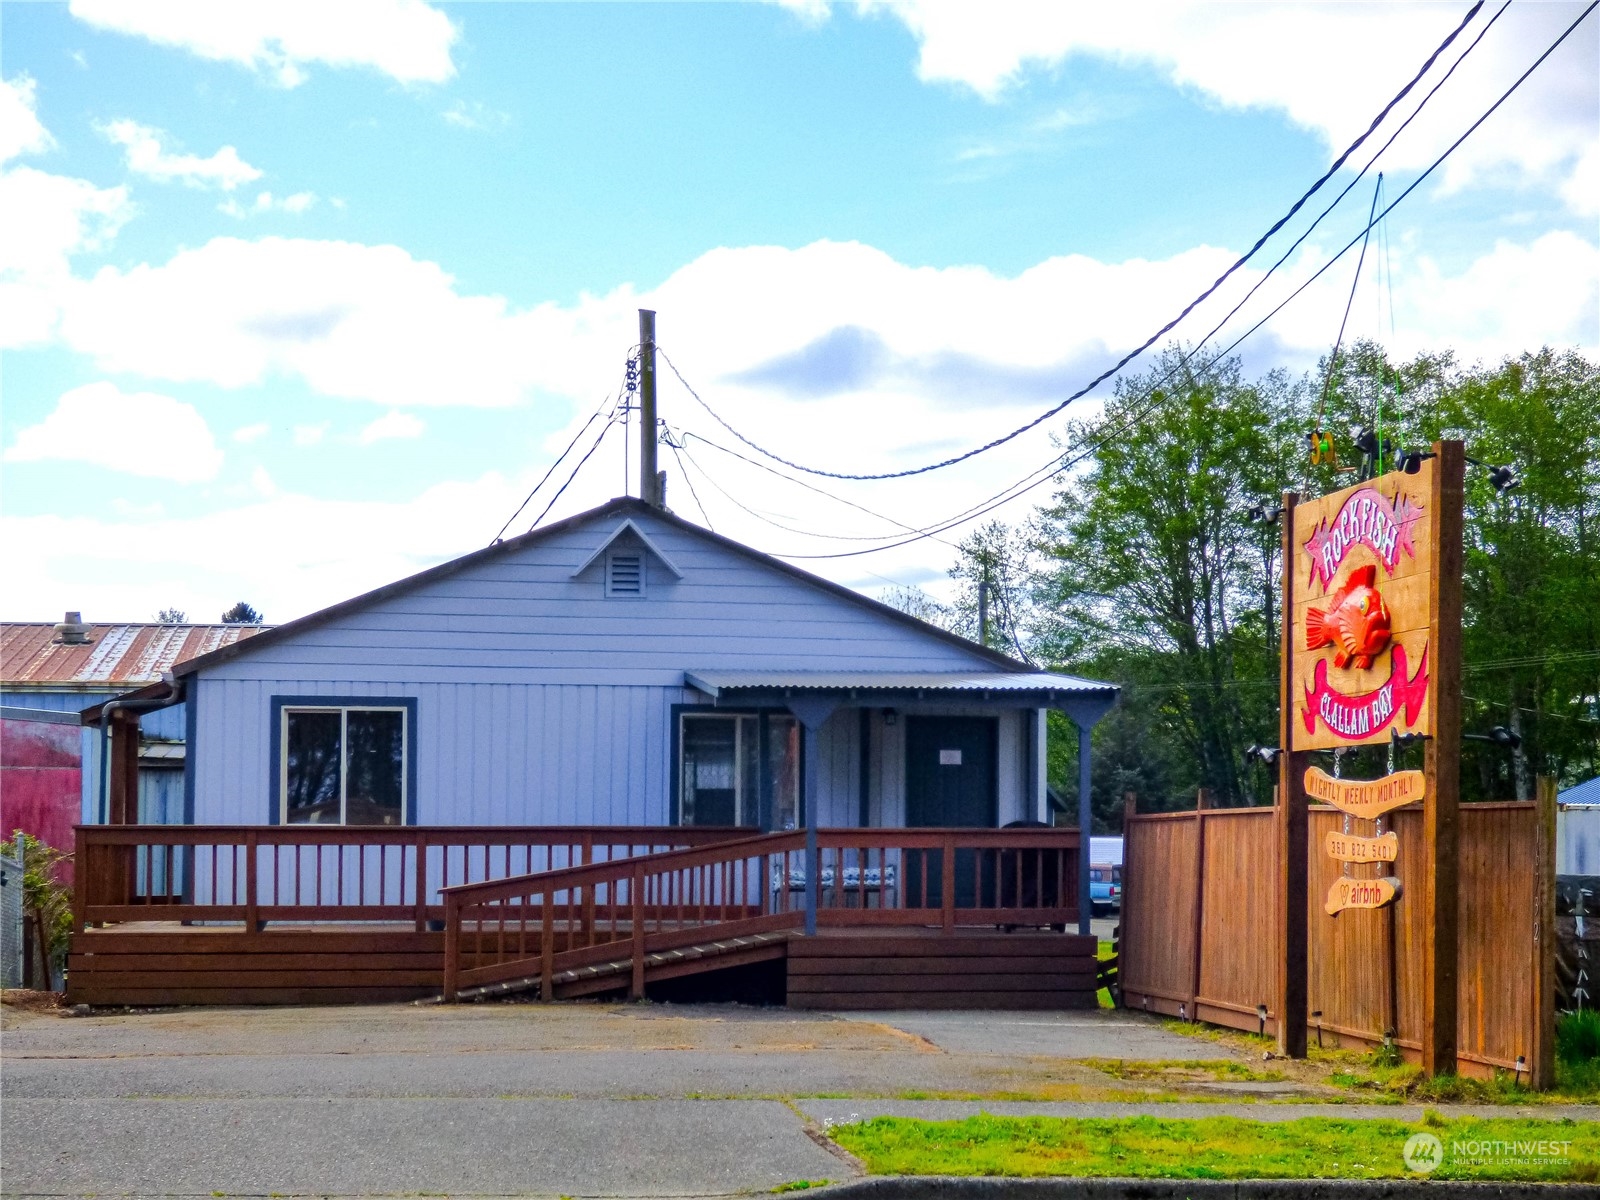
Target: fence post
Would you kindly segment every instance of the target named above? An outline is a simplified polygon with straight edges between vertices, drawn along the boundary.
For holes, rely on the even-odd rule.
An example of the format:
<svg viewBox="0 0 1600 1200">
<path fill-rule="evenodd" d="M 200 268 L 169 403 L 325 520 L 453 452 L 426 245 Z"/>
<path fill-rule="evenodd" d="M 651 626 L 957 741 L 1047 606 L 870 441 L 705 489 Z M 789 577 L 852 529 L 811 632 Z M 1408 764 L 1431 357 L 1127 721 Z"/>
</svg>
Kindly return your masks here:
<svg viewBox="0 0 1600 1200">
<path fill-rule="evenodd" d="M 1117 996 L 1118 1006 L 1123 1007 L 1122 998 L 1126 993 L 1128 954 L 1128 930 L 1131 923 L 1130 883 L 1134 877 L 1132 848 L 1134 841 L 1134 819 L 1137 815 L 1137 793 L 1131 790 L 1124 793 L 1122 885 L 1121 904 L 1117 928 L 1117 943 L 1118 989 Z"/>
<path fill-rule="evenodd" d="M 448 893 L 443 896 L 445 903 L 443 964 L 444 968 L 443 1001 L 452 1002 L 457 998 L 458 987 L 460 931 L 460 915 L 459 904 L 455 896 Z"/>
<path fill-rule="evenodd" d="M 1198 1021 L 1197 1010 L 1201 979 L 1202 951 L 1204 937 L 1205 843 L 1205 828 L 1206 812 L 1212 806 L 1209 790 L 1202 788 L 1197 791 L 1196 812 L 1196 843 L 1194 903 L 1191 945 L 1192 949 L 1191 972 L 1187 1018 L 1191 1021 Z"/>
<path fill-rule="evenodd" d="M 552 890 L 547 888 L 542 896 L 540 945 L 541 957 L 541 1000 L 548 1002 L 554 1000 L 553 966 L 554 946 L 554 903 Z"/>
<path fill-rule="evenodd" d="M 942 929 L 945 934 L 953 934 L 955 926 L 955 854 L 954 835 L 948 832 L 943 835 L 942 852 L 941 893 Z"/>
<path fill-rule="evenodd" d="M 1556 970 L 1556 928 L 1555 924 L 1557 781 L 1548 775 L 1537 779 L 1535 811 L 1536 821 L 1533 920 L 1533 994 L 1531 1042 L 1528 1064 L 1531 1087 L 1541 1091 L 1555 1084 Z"/>
<path fill-rule="evenodd" d="M 632 870 L 630 889 L 630 904 L 632 916 L 631 945 L 632 958 L 629 996 L 630 1000 L 642 1000 L 645 995 L 644 965 L 645 941 L 644 871 L 642 864 L 635 864 Z"/>
<path fill-rule="evenodd" d="M 253 934 L 260 931 L 257 877 L 258 871 L 257 832 L 253 829 L 246 832 L 246 930 Z"/>
</svg>

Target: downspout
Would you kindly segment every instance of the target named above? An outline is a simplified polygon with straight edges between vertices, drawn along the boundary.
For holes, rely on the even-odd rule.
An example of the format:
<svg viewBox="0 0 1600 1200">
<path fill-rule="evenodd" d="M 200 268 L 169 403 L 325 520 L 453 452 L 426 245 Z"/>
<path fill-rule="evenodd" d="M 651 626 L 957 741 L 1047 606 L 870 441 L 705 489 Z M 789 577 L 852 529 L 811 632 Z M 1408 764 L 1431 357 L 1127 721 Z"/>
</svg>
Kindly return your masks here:
<svg viewBox="0 0 1600 1200">
<path fill-rule="evenodd" d="M 181 690 L 171 670 L 162 672 L 162 682 L 167 689 L 167 696 L 137 700 L 114 699 L 101 706 L 100 717 L 103 730 L 97 810 L 103 824 L 109 824 L 109 787 L 114 714 L 122 712 L 145 712 L 168 706 L 179 695 Z M 137 806 L 137 795 L 133 802 Z"/>
</svg>

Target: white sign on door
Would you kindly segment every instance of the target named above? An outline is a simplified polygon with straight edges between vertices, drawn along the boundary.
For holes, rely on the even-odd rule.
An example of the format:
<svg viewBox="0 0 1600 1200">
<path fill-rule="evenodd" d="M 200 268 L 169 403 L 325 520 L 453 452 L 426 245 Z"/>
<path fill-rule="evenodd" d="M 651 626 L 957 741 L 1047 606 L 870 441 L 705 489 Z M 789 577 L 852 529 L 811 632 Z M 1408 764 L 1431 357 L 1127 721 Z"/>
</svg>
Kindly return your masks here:
<svg viewBox="0 0 1600 1200">
<path fill-rule="evenodd" d="M 962 751 L 958 749 L 940 749 L 939 754 L 939 765 L 944 766 L 949 765 L 962 766 Z"/>
</svg>

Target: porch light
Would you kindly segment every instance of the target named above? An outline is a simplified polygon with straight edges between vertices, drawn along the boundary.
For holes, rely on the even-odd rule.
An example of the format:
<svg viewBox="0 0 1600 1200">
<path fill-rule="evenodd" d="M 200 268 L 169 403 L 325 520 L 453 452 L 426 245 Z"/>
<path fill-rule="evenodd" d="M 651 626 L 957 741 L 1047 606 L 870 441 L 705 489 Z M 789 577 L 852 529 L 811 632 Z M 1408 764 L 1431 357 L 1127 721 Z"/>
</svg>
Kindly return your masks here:
<svg viewBox="0 0 1600 1200">
<path fill-rule="evenodd" d="M 897 713 L 895 709 L 891 708 L 887 708 L 883 710 L 883 722 L 886 727 L 892 727 L 896 725 L 897 721 Z"/>
</svg>

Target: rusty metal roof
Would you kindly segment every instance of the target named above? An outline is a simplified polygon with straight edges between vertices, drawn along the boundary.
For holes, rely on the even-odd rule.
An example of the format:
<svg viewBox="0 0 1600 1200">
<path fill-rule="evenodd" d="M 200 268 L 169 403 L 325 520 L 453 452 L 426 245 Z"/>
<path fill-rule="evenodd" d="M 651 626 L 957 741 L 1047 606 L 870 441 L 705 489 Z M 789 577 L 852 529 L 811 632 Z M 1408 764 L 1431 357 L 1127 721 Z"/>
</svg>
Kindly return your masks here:
<svg viewBox="0 0 1600 1200">
<path fill-rule="evenodd" d="M 267 626 L 235 624 L 190 625 L 158 624 L 90 624 L 87 644 L 58 644 L 53 623 L 0 622 L 0 686 L 36 690 L 124 690 L 158 681 L 162 673 L 178 663 L 233 644 L 260 632 Z"/>
</svg>

